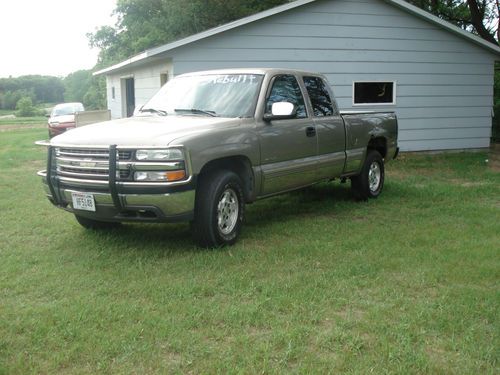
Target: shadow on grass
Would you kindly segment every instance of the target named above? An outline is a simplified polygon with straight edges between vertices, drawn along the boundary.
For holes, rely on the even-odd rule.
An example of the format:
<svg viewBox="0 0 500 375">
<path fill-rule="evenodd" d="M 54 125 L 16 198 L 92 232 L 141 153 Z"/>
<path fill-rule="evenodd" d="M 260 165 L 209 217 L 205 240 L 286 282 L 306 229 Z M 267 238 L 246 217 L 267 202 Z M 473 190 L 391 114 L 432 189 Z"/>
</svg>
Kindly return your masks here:
<svg viewBox="0 0 500 375">
<path fill-rule="evenodd" d="M 328 183 L 322 183 L 310 187 L 256 202 L 246 207 L 246 217 L 244 225 L 247 231 L 257 232 L 276 223 L 283 223 L 322 216 L 343 217 L 347 215 L 357 215 L 356 211 L 363 209 L 368 202 L 357 202 L 353 197 L 350 190 L 350 184 Z M 195 245 L 188 222 L 179 224 L 125 224 L 120 228 L 109 231 L 94 231 L 81 229 L 80 236 L 74 233 L 81 243 L 88 243 L 89 250 L 97 248 L 105 248 L 118 253 L 123 251 L 158 256 L 169 256 L 181 253 L 194 253 L 207 251 Z M 385 186 L 388 191 L 395 199 L 403 193 L 397 188 Z"/>
</svg>

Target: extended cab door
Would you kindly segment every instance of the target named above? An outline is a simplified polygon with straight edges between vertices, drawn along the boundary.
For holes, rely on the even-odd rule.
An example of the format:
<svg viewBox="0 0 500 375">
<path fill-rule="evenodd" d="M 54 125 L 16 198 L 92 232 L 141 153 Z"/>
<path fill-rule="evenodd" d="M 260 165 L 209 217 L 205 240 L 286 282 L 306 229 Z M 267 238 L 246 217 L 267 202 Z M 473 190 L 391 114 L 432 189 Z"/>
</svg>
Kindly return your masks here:
<svg viewBox="0 0 500 375">
<path fill-rule="evenodd" d="M 343 173 L 346 156 L 345 151 L 345 129 L 344 122 L 338 110 L 333 97 L 333 94 L 328 84 L 323 78 L 316 76 L 304 76 L 303 79 L 310 101 L 313 113 L 313 119 L 318 139 L 317 175 L 318 179 L 337 177 Z"/>
<path fill-rule="evenodd" d="M 261 163 L 263 178 L 262 195 L 267 195 L 303 186 L 315 181 L 316 168 L 317 142 L 316 132 L 313 122 L 308 116 L 303 94 L 295 76 L 288 74 L 274 76 L 271 80 L 265 103 L 265 113 L 271 113 L 272 104 L 283 101 L 293 103 L 297 109 L 295 118 L 269 121 L 260 126 L 258 130 L 261 147 Z"/>
</svg>

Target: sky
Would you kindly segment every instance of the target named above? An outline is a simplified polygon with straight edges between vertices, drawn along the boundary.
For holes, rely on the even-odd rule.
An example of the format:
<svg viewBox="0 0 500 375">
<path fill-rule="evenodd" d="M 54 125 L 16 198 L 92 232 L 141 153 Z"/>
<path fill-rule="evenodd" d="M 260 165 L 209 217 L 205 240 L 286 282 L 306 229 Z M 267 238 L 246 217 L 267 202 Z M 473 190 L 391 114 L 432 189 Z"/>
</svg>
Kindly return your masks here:
<svg viewBox="0 0 500 375">
<path fill-rule="evenodd" d="M 93 68 L 97 61 L 98 50 L 89 48 L 86 33 L 94 32 L 98 26 L 109 25 L 115 25 L 116 19 L 110 16 L 116 5 L 116 0 L 0 0 L 0 77 L 18 76 L 32 74 L 50 75 L 63 77 L 76 70 Z"/>
</svg>

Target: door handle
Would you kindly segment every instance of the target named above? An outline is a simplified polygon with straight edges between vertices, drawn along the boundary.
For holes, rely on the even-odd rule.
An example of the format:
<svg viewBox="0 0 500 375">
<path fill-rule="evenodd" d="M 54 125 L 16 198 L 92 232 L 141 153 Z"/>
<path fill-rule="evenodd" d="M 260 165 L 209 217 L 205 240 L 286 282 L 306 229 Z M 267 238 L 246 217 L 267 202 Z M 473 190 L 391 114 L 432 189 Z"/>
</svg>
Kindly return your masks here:
<svg viewBox="0 0 500 375">
<path fill-rule="evenodd" d="M 316 131 L 315 127 L 314 127 L 311 126 L 306 128 L 306 136 L 308 137 L 312 137 L 316 135 Z"/>
</svg>

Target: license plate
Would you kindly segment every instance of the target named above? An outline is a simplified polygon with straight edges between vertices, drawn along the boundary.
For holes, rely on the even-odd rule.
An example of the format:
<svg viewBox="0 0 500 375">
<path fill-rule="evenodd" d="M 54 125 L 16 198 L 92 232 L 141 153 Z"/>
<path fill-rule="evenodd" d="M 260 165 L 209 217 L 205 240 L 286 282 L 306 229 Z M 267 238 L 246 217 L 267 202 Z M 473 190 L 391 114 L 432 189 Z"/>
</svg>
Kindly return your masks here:
<svg viewBox="0 0 500 375">
<path fill-rule="evenodd" d="M 91 194 L 75 192 L 72 192 L 72 196 L 73 208 L 75 209 L 96 212 L 94 196 Z"/>
</svg>

